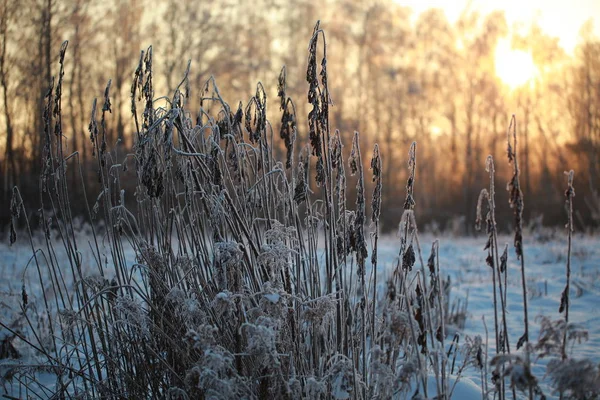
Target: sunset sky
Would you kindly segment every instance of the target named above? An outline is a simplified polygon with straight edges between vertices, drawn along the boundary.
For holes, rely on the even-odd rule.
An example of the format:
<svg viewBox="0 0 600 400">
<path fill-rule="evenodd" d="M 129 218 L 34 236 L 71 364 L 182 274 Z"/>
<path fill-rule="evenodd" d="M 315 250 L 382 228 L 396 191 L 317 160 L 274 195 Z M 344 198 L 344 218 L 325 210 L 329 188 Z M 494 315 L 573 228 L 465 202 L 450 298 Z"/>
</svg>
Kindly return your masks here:
<svg viewBox="0 0 600 400">
<path fill-rule="evenodd" d="M 560 0 L 505 0 L 501 1 L 485 0 L 397 0 L 398 4 L 410 7 L 415 11 L 415 16 L 425 10 L 433 7 L 443 9 L 450 21 L 455 21 L 469 3 L 471 8 L 486 14 L 496 9 L 504 10 L 509 24 L 522 23 L 527 25 L 535 20 L 549 35 L 559 37 L 561 46 L 571 54 L 576 45 L 581 25 L 589 19 L 593 17 L 595 33 L 599 35 L 600 31 L 598 19 L 600 15 L 600 0 L 572 0 L 568 1 Z"/>
</svg>

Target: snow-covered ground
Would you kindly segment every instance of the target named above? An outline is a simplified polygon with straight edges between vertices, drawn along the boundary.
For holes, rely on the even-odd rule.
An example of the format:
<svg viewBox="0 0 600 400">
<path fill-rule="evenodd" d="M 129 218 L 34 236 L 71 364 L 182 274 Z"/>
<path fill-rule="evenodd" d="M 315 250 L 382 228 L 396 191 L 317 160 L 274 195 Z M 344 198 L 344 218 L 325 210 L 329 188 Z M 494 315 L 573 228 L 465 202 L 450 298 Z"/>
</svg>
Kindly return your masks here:
<svg viewBox="0 0 600 400">
<path fill-rule="evenodd" d="M 443 276 L 450 276 L 452 284 L 452 298 L 468 299 L 468 313 L 464 333 L 471 336 L 481 335 L 485 343 L 486 334 L 483 317 L 488 329 L 489 357 L 495 355 L 493 299 L 491 269 L 484 263 L 488 252 L 483 250 L 487 237 L 468 238 L 440 237 L 440 269 Z M 528 292 L 528 305 L 531 342 L 536 342 L 539 335 L 540 322 L 538 317 L 542 315 L 554 320 L 564 317 L 559 312 L 560 298 L 566 282 L 567 239 L 561 232 L 557 235 L 532 235 L 534 239 L 525 237 L 524 246 Z M 570 323 L 578 324 L 589 333 L 589 339 L 571 348 L 570 355 L 574 358 L 588 358 L 598 365 L 600 360 L 600 237 L 584 236 L 574 236 L 573 241 L 571 267 Z M 502 235 L 498 240 L 499 247 L 503 248 L 505 243 L 509 243 L 507 301 L 507 323 L 512 349 L 524 331 L 523 314 L 523 303 L 520 264 L 512 246 L 512 237 Z M 537 378 L 544 378 L 548 358 L 539 359 L 533 358 L 532 371 Z M 395 248 L 393 239 L 387 238 L 382 256 L 394 257 Z M 558 394 L 552 393 L 547 378 L 542 380 L 540 385 L 547 398 L 557 398 Z M 421 240 L 425 259 L 428 255 L 431 242 L 436 238 L 424 236 Z M 465 375 L 479 385 L 482 380 L 472 367 Z"/>
<path fill-rule="evenodd" d="M 468 314 L 464 333 L 471 336 L 481 335 L 485 342 L 484 317 L 489 333 L 489 357 L 495 353 L 493 334 L 494 315 L 493 310 L 491 270 L 485 263 L 486 253 L 483 249 L 486 237 L 460 238 L 440 236 L 440 268 L 442 276 L 450 276 L 452 284 L 452 299 L 468 300 Z M 548 237 L 529 235 L 525 237 L 524 246 L 528 291 L 531 340 L 536 342 L 539 332 L 539 320 L 535 317 L 543 315 L 555 320 L 561 317 L 558 311 L 561 293 L 565 285 L 566 239 L 562 233 Z M 589 358 L 598 364 L 600 359 L 600 237 L 576 235 L 573 240 L 570 321 L 579 324 L 589 332 L 589 340 L 574 346 L 569 353 L 575 358 Z M 30 303 L 35 303 L 39 298 L 41 290 L 36 268 L 31 261 L 32 251 L 26 241 L 22 239 L 11 248 L 6 242 L 0 243 L 0 318 L 6 325 L 19 324 L 15 319 L 19 312 L 22 299 L 22 285 L 24 281 Z M 520 265 L 517 261 L 513 248 L 509 245 L 508 276 L 508 329 L 513 347 L 523 332 L 523 316 Z M 381 278 L 389 274 L 395 263 L 399 242 L 397 238 L 389 236 L 380 240 L 379 261 Z M 544 376 L 548 359 L 533 359 L 533 373 L 538 377 Z M 472 382 L 462 391 L 480 387 L 480 374 L 471 367 L 466 375 Z M 434 237 L 425 235 L 420 238 L 424 258 L 427 259 Z M 555 397 L 548 385 L 548 379 L 544 379 L 540 385 L 549 399 Z M 24 344 L 15 341 L 18 350 L 26 359 L 30 351 Z M 512 237 L 500 236 L 498 244 L 502 247 L 506 243 L 512 243 Z M 89 268 L 93 263 L 83 250 L 83 266 Z M 481 398 L 481 391 L 472 390 L 474 398 Z M 0 327 L 0 341 L 8 333 Z M 57 258 L 61 260 L 60 246 L 57 246 Z M 458 397 L 457 391 L 455 398 L 466 398 L 464 393 Z M 10 389 L 14 396 L 14 381 Z M 43 321 L 37 322 L 43 326 Z"/>
</svg>

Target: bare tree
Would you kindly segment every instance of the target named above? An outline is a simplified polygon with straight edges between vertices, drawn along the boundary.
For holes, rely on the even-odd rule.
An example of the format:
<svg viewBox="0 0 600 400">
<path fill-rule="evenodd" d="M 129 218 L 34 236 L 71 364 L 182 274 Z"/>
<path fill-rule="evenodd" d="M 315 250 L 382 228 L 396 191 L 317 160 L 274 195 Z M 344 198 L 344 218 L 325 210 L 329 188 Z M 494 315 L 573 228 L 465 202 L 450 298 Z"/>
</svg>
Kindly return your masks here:
<svg viewBox="0 0 600 400">
<path fill-rule="evenodd" d="M 587 201 L 594 217 L 600 222 L 600 203 L 598 193 L 600 170 L 599 160 L 600 142 L 600 40 L 593 35 L 591 19 L 581 28 L 581 42 L 577 50 L 578 54 L 578 59 L 573 71 L 573 83 L 569 105 L 569 109 L 573 123 L 573 131 L 577 139 L 579 150 L 586 156 L 587 162 L 588 188 L 590 193 Z"/>
<path fill-rule="evenodd" d="M 8 50 L 8 44 L 11 32 L 9 30 L 12 20 L 16 15 L 18 2 L 10 0 L 2 0 L 0 11 L 0 85 L 2 89 L 3 110 L 6 128 L 6 145 L 4 161 L 4 171 L 1 171 L 1 164 L 0 171 L 3 175 L 4 193 L 8 194 L 11 187 L 17 183 L 17 170 L 15 161 L 14 146 L 14 133 L 12 119 L 12 110 L 9 101 L 9 82 L 10 78 L 9 73 L 13 67 Z"/>
</svg>

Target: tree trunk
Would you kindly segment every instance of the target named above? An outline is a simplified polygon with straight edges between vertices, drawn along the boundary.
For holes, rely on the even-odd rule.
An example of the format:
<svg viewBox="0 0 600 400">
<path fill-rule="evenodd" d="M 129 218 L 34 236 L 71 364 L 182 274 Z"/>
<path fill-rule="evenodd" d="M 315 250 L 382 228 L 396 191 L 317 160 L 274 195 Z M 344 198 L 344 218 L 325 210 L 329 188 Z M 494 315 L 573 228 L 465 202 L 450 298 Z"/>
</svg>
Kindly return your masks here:
<svg viewBox="0 0 600 400">
<path fill-rule="evenodd" d="M 9 194 L 10 188 L 16 184 L 16 169 L 13 145 L 14 137 L 14 133 L 8 99 L 7 59 L 7 51 L 6 47 L 8 39 L 8 5 L 6 0 L 4 0 L 3 14 L 0 18 L 0 33 L 2 40 L 2 46 L 0 54 L 0 85 L 2 86 L 3 94 L 4 113 L 7 133 L 6 142 L 6 147 L 4 171 L 2 171 L 4 175 L 4 193 Z"/>
</svg>

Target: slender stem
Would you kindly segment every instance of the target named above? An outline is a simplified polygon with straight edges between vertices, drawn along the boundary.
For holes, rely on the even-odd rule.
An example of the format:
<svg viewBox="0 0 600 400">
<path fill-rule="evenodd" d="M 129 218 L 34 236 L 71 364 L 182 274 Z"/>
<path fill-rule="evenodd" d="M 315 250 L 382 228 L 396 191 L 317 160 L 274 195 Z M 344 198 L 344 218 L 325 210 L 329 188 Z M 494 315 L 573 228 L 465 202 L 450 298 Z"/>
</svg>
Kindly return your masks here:
<svg viewBox="0 0 600 400">
<path fill-rule="evenodd" d="M 575 194 L 573 186 L 574 171 L 572 170 L 568 173 L 566 173 L 568 177 L 568 187 L 566 193 L 565 193 L 568 210 L 568 222 L 567 226 L 568 238 L 568 245 L 566 269 L 566 284 L 561 301 L 561 308 L 564 304 L 565 314 L 565 326 L 563 335 L 562 352 L 562 358 L 564 361 L 567 357 L 566 349 L 567 341 L 567 335 L 569 319 L 569 305 L 570 301 L 569 296 L 570 285 L 571 267 L 572 236 L 573 230 L 573 198 Z"/>
</svg>

